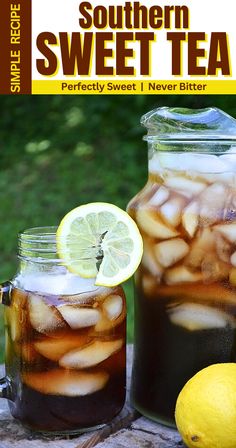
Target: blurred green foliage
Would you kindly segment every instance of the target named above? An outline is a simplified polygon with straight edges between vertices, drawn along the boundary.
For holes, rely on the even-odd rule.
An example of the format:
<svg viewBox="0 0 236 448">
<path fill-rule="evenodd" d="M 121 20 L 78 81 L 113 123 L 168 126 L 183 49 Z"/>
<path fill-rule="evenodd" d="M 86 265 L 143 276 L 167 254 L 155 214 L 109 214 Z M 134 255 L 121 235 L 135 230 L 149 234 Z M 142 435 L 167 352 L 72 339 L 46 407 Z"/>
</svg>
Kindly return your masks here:
<svg viewBox="0 0 236 448">
<path fill-rule="evenodd" d="M 234 96 L 167 95 L 145 96 L 140 95 L 94 96 L 2 96 L 0 106 L 1 113 L 0 130 L 0 264 L 0 282 L 13 277 L 17 264 L 16 255 L 17 233 L 26 227 L 49 225 L 57 225 L 66 212 L 80 204 L 95 201 L 111 202 L 125 209 L 130 198 L 139 191 L 146 181 L 147 173 L 147 156 L 146 145 L 142 141 L 142 137 L 145 132 L 139 124 L 140 117 L 149 110 L 162 105 L 198 108 L 216 105 L 236 118 L 236 105 Z M 129 281 L 126 286 L 129 313 L 128 326 L 128 338 L 132 341 L 133 322 L 132 285 Z M 2 330 L 0 334 L 2 340 Z"/>
</svg>

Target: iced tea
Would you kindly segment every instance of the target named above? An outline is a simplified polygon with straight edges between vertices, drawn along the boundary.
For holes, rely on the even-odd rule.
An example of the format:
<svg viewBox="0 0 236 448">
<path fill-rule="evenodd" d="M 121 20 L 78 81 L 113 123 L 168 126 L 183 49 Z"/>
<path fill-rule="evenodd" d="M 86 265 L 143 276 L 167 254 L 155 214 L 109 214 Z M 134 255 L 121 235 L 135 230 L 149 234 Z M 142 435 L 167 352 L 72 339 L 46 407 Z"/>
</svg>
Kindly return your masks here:
<svg viewBox="0 0 236 448">
<path fill-rule="evenodd" d="M 108 421 L 121 410 L 125 399 L 125 349 L 126 313 L 124 293 L 121 287 L 110 288 L 96 287 L 91 280 L 81 279 L 77 276 L 67 275 L 55 277 L 56 290 L 63 277 L 70 286 L 70 281 L 77 282 L 73 286 L 74 294 L 41 293 L 37 290 L 44 291 L 50 278 L 37 275 L 34 288 L 34 280 L 31 275 L 30 286 L 26 284 L 24 288 L 16 286 L 23 281 L 16 280 L 11 295 L 10 305 L 6 307 L 7 340 L 6 345 L 6 362 L 7 374 L 13 385 L 13 398 L 9 403 L 13 416 L 29 427 L 37 431 L 61 433 L 65 432 L 72 433 L 82 429 L 100 425 Z"/>
<path fill-rule="evenodd" d="M 215 154 L 194 153 L 188 154 L 173 152 L 151 152 L 149 167 L 149 180 L 146 186 L 129 204 L 128 211 L 136 221 L 142 233 L 144 244 L 144 254 L 142 263 L 136 275 L 135 324 L 135 347 L 132 389 L 132 397 L 135 407 L 144 414 L 159 421 L 173 425 L 176 399 L 185 382 L 202 368 L 213 363 L 236 361 L 235 333 L 236 297 L 236 187 L 235 163 L 236 157 L 232 148 L 225 153 Z"/>
</svg>

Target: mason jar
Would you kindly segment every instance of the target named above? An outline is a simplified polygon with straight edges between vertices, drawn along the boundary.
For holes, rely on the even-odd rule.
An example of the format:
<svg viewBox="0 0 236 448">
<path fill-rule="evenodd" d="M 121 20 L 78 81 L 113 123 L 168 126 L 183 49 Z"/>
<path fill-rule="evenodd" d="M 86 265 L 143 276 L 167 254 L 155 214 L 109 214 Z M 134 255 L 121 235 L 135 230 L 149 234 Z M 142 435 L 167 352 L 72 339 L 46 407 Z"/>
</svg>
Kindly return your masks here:
<svg viewBox="0 0 236 448">
<path fill-rule="evenodd" d="M 67 269 L 62 259 L 58 258 L 56 246 L 56 228 L 50 227 L 28 229 L 19 235 L 18 246 L 19 269 L 13 280 L 0 286 L 0 294 L 5 310 L 6 340 L 6 377 L 1 380 L 0 389 L 1 397 L 7 398 L 12 415 L 30 429 L 48 434 L 66 434 L 75 433 L 101 426 L 113 418 L 123 408 L 125 397 L 125 357 L 126 309 L 124 292 L 121 286 L 111 288 L 95 286 L 94 279 L 85 279 L 71 273 Z M 85 252 L 84 259 L 89 259 Z"/>
<path fill-rule="evenodd" d="M 177 396 L 184 385 L 196 372 L 213 363 L 236 362 L 235 334 L 236 317 L 236 122 L 233 118 L 216 108 L 194 110 L 163 107 L 150 112 L 143 116 L 141 122 L 147 129 L 148 133 L 144 138 L 148 143 L 149 158 L 148 167 L 149 171 L 147 185 L 129 202 L 128 211 L 138 225 L 144 241 L 144 252 L 142 262 L 137 272 L 135 282 L 135 333 L 131 396 L 134 406 L 147 417 L 174 426 L 174 413 Z"/>
</svg>

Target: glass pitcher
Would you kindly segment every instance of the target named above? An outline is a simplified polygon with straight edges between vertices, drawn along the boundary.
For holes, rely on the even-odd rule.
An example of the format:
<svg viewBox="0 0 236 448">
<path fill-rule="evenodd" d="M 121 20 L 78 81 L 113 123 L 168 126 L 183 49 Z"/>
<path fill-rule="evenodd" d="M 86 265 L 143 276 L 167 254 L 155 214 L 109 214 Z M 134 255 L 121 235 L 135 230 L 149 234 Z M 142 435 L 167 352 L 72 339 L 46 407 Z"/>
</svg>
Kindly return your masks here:
<svg viewBox="0 0 236 448">
<path fill-rule="evenodd" d="M 18 272 L 12 281 L 4 284 L 0 288 L 0 296 L 5 307 L 6 337 L 6 377 L 1 380 L 0 387 L 1 396 L 8 399 L 12 415 L 31 429 L 45 433 L 61 434 L 76 433 L 100 426 L 113 418 L 123 407 L 125 399 L 125 355 L 126 309 L 124 292 L 121 286 L 110 288 L 94 286 L 94 279 L 85 279 L 68 272 L 61 259 L 57 257 L 55 236 L 56 228 L 45 227 L 29 229 L 19 235 L 19 248 L 18 253 L 20 264 Z"/>
<path fill-rule="evenodd" d="M 144 240 L 144 255 L 136 276 L 134 361 L 132 375 L 132 400 L 135 407 L 148 418 L 174 426 L 174 412 L 177 396 L 188 379 L 201 369 L 213 363 L 236 361 L 235 331 L 236 318 L 236 120 L 218 109 L 212 108 L 196 110 L 163 107 L 150 112 L 143 116 L 141 122 L 148 130 L 147 139 L 149 151 L 149 175 L 147 185 L 129 202 L 128 211 L 138 224 Z"/>
</svg>

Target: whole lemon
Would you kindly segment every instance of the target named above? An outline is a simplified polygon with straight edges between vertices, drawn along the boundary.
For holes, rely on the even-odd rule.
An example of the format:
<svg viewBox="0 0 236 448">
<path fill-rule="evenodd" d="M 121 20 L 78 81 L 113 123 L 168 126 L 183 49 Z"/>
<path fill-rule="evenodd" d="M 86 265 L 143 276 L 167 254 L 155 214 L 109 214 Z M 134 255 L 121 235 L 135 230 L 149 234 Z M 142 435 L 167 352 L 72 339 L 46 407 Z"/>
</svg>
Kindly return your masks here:
<svg viewBox="0 0 236 448">
<path fill-rule="evenodd" d="M 223 363 L 209 366 L 200 371 L 187 382 L 179 394 L 176 404 L 175 414 L 176 424 L 185 444 L 190 448 L 236 448 L 236 363 Z"/>
</svg>

